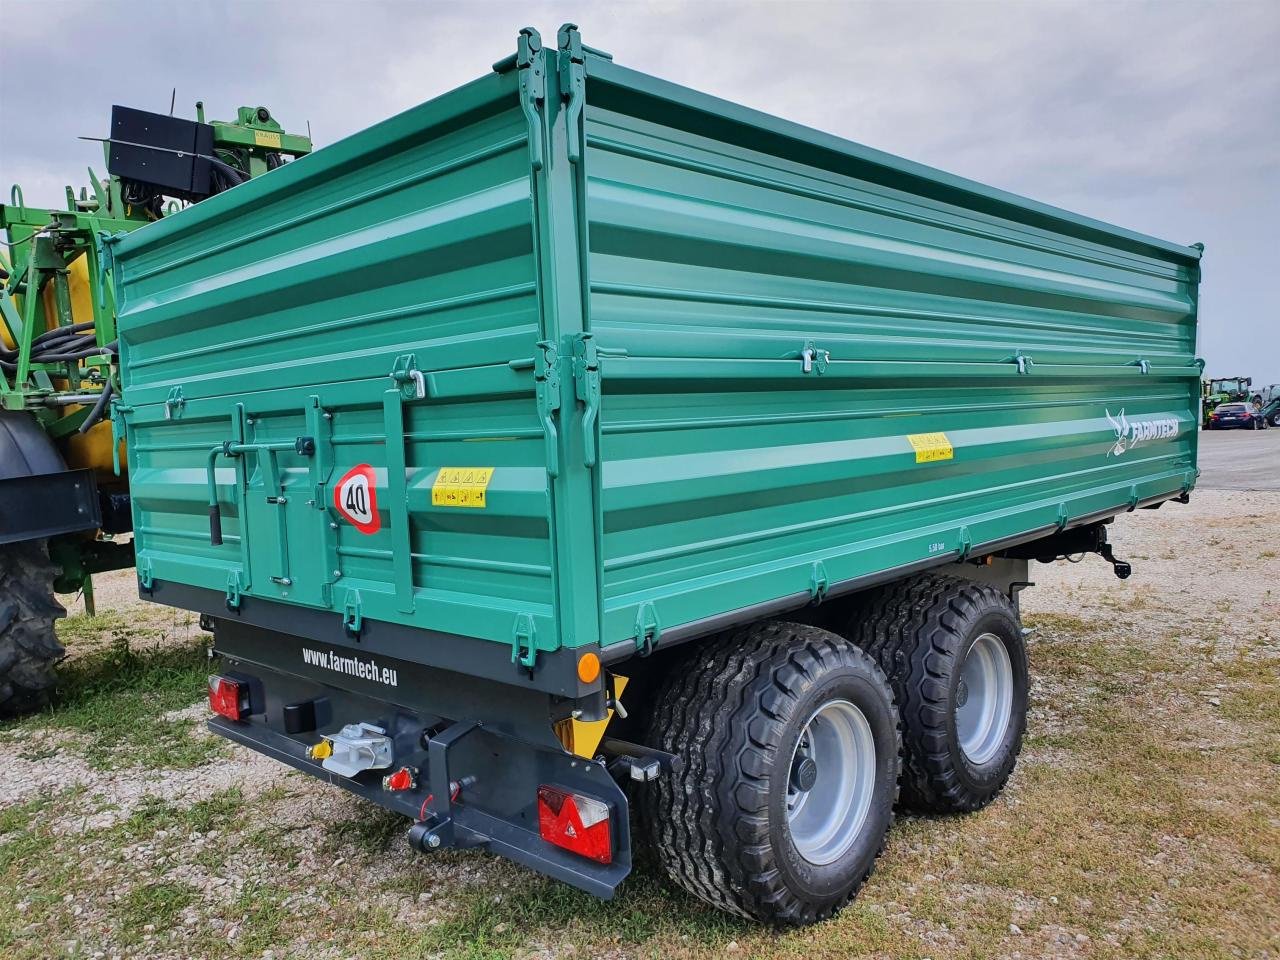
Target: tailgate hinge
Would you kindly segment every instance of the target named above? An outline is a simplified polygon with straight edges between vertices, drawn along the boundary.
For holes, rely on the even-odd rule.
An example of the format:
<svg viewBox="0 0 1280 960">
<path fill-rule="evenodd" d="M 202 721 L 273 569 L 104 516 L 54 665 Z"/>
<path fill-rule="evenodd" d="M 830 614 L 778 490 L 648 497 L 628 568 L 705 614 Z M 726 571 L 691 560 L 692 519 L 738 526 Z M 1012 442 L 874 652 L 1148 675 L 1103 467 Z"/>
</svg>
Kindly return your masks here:
<svg viewBox="0 0 1280 960">
<path fill-rule="evenodd" d="M 585 333 L 574 338 L 573 345 L 573 371 L 576 397 L 584 406 L 581 425 L 584 463 L 589 468 L 595 467 L 598 459 L 596 431 L 601 399 L 601 386 L 599 362 L 593 336 Z"/>
<path fill-rule="evenodd" d="M 363 627 L 363 619 L 361 609 L 361 598 L 358 590 L 348 590 L 345 595 L 343 607 L 343 627 L 346 634 L 353 639 L 359 640 Z"/>
<path fill-rule="evenodd" d="M 226 606 L 228 610 L 235 611 L 240 608 L 242 600 L 242 589 L 240 571 L 234 570 L 229 572 L 226 593 Z"/>
<path fill-rule="evenodd" d="M 555 423 L 561 404 L 560 385 L 559 354 L 554 343 L 550 341 L 542 341 L 537 344 L 539 350 L 535 355 L 535 387 L 538 416 L 543 428 L 547 472 L 553 479 L 560 474 L 558 431 Z"/>
<path fill-rule="evenodd" d="M 154 579 L 151 561 L 149 557 L 142 557 L 137 564 L 137 570 L 139 583 L 141 591 L 149 594 L 153 591 Z"/>
<path fill-rule="evenodd" d="M 532 672 L 536 664 L 538 650 L 536 644 L 536 630 L 533 618 L 529 613 L 522 613 L 517 615 L 513 628 L 512 641 L 512 663 L 516 663 Z"/>
<path fill-rule="evenodd" d="M 98 264 L 98 310 L 106 310 L 106 298 L 107 292 L 111 287 L 109 278 L 113 279 L 115 271 L 114 256 L 114 244 L 121 238 L 127 235 L 127 231 L 118 231 L 112 234 L 100 229 L 95 235 L 94 242 Z M 97 183 L 96 179 L 91 178 L 92 182 Z"/>
<path fill-rule="evenodd" d="M 520 89 L 520 105 L 527 122 L 529 134 L 530 161 L 532 169 L 536 172 L 543 168 L 542 122 L 540 111 L 545 101 L 546 92 L 545 61 L 540 34 L 534 28 L 526 27 L 519 32 L 516 60 Z"/>
<path fill-rule="evenodd" d="M 575 165 L 580 162 L 582 138 L 581 122 L 585 97 L 585 77 L 584 54 L 579 31 L 576 24 L 566 23 L 558 31 L 559 66 L 561 95 L 567 103 L 566 112 L 567 147 L 569 161 Z"/>
<path fill-rule="evenodd" d="M 120 445 L 126 438 L 127 433 L 126 414 L 132 413 L 134 408 L 117 400 L 112 400 L 110 407 L 110 419 L 112 435 L 112 458 L 114 475 L 121 476 Z"/>
<path fill-rule="evenodd" d="M 830 585 L 830 580 L 825 567 L 822 561 L 814 561 L 811 570 L 810 585 L 811 603 L 821 603 L 825 598 Z"/>
<path fill-rule="evenodd" d="M 660 638 L 661 628 L 656 609 L 651 601 L 642 602 L 637 611 L 635 625 L 635 632 L 637 651 L 640 656 L 647 656 L 652 653 Z"/>
</svg>

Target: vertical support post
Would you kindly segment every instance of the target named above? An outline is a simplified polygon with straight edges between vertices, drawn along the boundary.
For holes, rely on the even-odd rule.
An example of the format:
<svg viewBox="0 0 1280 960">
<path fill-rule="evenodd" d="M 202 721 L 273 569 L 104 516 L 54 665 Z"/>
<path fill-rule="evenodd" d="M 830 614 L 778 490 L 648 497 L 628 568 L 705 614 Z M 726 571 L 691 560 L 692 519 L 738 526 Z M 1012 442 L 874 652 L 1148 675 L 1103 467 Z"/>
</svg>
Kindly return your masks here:
<svg viewBox="0 0 1280 960">
<path fill-rule="evenodd" d="M 383 412 L 386 447 L 387 495 L 389 504 L 393 570 L 397 607 L 400 612 L 411 613 L 414 609 L 414 598 L 412 544 L 407 496 L 403 401 L 401 388 L 397 386 L 383 393 Z"/>
<path fill-rule="evenodd" d="M 575 346 L 589 330 L 586 260 L 585 159 L 583 132 L 586 93 L 580 36 L 571 23 L 559 32 L 555 54 L 527 41 L 528 31 L 523 32 L 516 68 L 522 71 L 522 92 L 535 82 L 544 86 L 541 108 L 530 116 L 530 148 L 540 147 L 543 155 L 531 164 L 541 340 L 551 349 L 545 352 L 558 366 L 558 376 L 545 378 L 544 390 L 554 382 L 559 401 L 543 402 L 541 408 L 558 410 L 559 429 L 547 435 L 558 451 L 553 458 L 560 469 L 547 471 L 557 635 L 549 639 L 539 634 L 535 641 L 541 650 L 600 643 L 602 631 L 599 466 L 594 443 L 584 440 L 584 417 L 588 416 L 587 402 L 580 398 L 573 370 Z M 594 408 L 590 411 L 592 440 L 597 434 Z"/>
</svg>

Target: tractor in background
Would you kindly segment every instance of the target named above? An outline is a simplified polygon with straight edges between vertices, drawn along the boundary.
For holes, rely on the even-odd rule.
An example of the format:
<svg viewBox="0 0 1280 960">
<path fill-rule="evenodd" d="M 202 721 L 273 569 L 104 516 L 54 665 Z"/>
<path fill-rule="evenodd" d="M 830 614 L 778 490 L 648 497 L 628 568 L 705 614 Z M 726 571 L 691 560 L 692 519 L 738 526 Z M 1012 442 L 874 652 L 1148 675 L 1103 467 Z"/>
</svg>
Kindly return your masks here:
<svg viewBox="0 0 1280 960">
<path fill-rule="evenodd" d="M 1202 381 L 1202 403 L 1201 407 L 1202 427 L 1207 425 L 1211 414 L 1220 404 L 1230 402 L 1251 402 L 1259 405 L 1262 399 L 1251 392 L 1252 381 L 1251 377 L 1230 377 Z"/>
<path fill-rule="evenodd" d="M 0 204 L 0 229 L 6 242 L 0 256 L 0 717 L 28 712 L 46 703 L 55 683 L 55 666 L 65 653 L 55 634 L 54 621 L 66 613 L 56 595 L 82 593 L 87 612 L 94 613 L 92 575 L 134 564 L 128 478 L 122 468 L 123 428 L 113 413 L 112 401 L 119 393 L 114 305 L 103 238 L 139 228 L 311 152 L 310 137 L 285 132 L 266 107 L 241 107 L 234 121 L 205 121 L 203 103 L 196 103 L 196 120 L 113 106 L 110 136 L 103 139 L 107 178 L 89 171 L 89 185 L 77 193 L 67 186 L 63 209 L 27 206 L 20 186 L 13 186 L 8 204 Z"/>
</svg>

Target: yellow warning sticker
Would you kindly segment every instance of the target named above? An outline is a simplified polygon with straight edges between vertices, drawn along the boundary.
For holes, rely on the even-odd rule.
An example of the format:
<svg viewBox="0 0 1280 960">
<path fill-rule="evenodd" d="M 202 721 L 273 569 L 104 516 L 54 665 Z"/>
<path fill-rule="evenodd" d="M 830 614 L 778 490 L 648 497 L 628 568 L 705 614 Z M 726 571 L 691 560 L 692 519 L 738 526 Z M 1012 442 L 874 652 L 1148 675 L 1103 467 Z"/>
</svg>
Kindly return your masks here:
<svg viewBox="0 0 1280 960">
<path fill-rule="evenodd" d="M 432 506 L 473 508 L 484 509 L 486 505 L 486 492 L 495 468 L 491 467 L 443 467 L 439 471 L 432 487 Z"/>
<path fill-rule="evenodd" d="M 281 135 L 277 132 L 254 130 L 254 136 L 255 144 L 260 147 L 264 147 L 280 149 L 282 145 Z"/>
<path fill-rule="evenodd" d="M 917 463 L 922 463 L 953 459 L 954 451 L 951 443 L 945 433 L 941 432 L 908 435 L 907 439 L 915 452 Z"/>
</svg>

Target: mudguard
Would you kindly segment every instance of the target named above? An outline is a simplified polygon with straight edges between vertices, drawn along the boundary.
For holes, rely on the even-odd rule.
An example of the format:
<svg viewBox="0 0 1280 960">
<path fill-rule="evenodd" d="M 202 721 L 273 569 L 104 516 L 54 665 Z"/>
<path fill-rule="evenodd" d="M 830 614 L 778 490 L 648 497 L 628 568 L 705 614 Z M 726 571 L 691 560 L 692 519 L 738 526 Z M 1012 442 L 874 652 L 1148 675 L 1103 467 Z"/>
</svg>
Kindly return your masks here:
<svg viewBox="0 0 1280 960">
<path fill-rule="evenodd" d="M 0 411 L 0 544 L 45 538 L 61 534 L 97 529 L 101 522 L 95 478 L 91 469 L 69 470 L 51 439 L 31 414 L 20 411 Z"/>
</svg>

